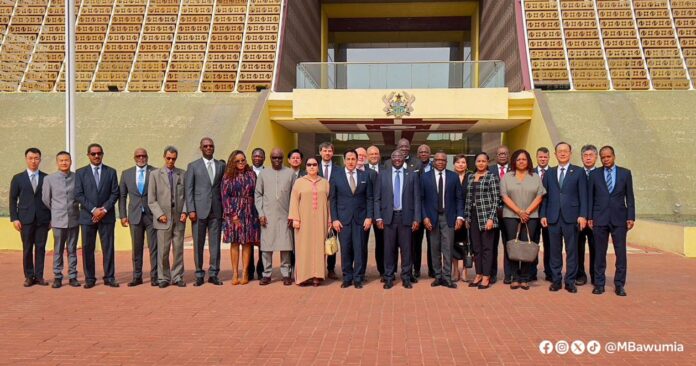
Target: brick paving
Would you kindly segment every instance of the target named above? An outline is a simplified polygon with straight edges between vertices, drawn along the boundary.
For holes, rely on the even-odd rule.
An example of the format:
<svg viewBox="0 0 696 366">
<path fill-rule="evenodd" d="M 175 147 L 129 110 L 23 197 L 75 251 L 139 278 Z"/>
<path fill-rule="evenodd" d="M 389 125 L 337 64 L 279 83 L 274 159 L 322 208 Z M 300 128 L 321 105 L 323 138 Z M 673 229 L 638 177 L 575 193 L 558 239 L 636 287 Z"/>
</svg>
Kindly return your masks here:
<svg viewBox="0 0 696 366">
<path fill-rule="evenodd" d="M 317 288 L 284 287 L 278 279 L 277 269 L 271 286 L 261 287 L 256 280 L 245 286 L 231 286 L 229 252 L 223 249 L 222 288 L 208 284 L 199 288 L 193 287 L 193 252 L 186 250 L 186 288 L 154 288 L 147 285 L 131 288 L 124 286 L 130 279 L 130 253 L 118 252 L 116 268 L 120 288 L 106 288 L 100 283 L 90 290 L 79 288 L 22 287 L 21 256 L 20 252 L 0 252 L 0 302 L 0 364 L 159 365 L 205 364 L 302 365 L 354 364 L 377 365 L 493 364 L 504 365 L 613 364 L 636 365 L 672 364 L 677 365 L 696 364 L 696 290 L 696 260 L 637 248 L 629 253 L 628 298 L 616 297 L 610 285 L 603 296 L 592 295 L 590 286 L 581 286 L 577 294 L 549 293 L 546 282 L 535 283 L 530 291 L 512 290 L 500 283 L 485 291 L 468 288 L 461 281 L 458 289 L 431 288 L 428 280 L 422 280 L 409 291 L 398 284 L 387 292 L 377 278 L 374 262 L 369 269 L 369 281 L 363 289 L 341 289 L 339 280 Z M 542 354 L 538 346 L 542 340 L 619 341 L 651 343 L 683 343 L 683 353 L 606 353 L 604 349 L 598 355 Z M 98 278 L 102 272 L 97 256 Z M 48 256 L 45 273 L 50 273 Z M 606 281 L 611 285 L 613 270 Z"/>
</svg>

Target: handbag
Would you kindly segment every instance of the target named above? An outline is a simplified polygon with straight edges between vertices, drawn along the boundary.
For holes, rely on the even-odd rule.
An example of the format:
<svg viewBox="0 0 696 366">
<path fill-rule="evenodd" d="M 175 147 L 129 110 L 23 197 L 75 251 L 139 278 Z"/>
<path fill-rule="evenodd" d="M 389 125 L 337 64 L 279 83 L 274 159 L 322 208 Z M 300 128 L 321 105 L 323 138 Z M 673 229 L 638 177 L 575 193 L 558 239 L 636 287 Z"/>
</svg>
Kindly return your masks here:
<svg viewBox="0 0 696 366">
<path fill-rule="evenodd" d="M 528 262 L 532 262 L 538 258 L 539 247 L 538 243 L 531 241 L 531 234 L 530 236 L 528 225 L 524 224 L 528 235 L 528 241 L 522 241 L 519 239 L 521 230 L 521 222 L 518 225 L 516 238 L 506 241 L 506 247 L 509 260 L 513 261 Z"/>
<path fill-rule="evenodd" d="M 330 229 L 326 239 L 325 240 L 325 253 L 328 255 L 333 255 L 337 253 L 338 252 L 339 244 L 339 240 L 333 229 Z"/>
<path fill-rule="evenodd" d="M 464 264 L 465 268 L 472 268 L 473 266 L 473 256 L 474 256 L 471 243 L 470 234 L 470 230 L 467 230 L 467 244 L 466 242 L 465 247 Z"/>
</svg>

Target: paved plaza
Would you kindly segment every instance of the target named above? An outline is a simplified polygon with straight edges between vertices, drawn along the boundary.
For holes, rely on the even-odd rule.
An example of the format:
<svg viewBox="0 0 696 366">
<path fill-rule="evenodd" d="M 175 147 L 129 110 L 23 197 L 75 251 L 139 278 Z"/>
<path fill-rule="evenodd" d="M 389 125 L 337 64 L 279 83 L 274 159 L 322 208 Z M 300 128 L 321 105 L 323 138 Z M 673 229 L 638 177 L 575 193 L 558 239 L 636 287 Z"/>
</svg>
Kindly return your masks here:
<svg viewBox="0 0 696 366">
<path fill-rule="evenodd" d="M 410 290 L 402 288 L 399 281 L 391 291 L 382 289 L 371 254 L 368 282 L 363 289 L 340 289 L 340 281 L 329 281 L 319 288 L 283 286 L 276 269 L 273 283 L 263 288 L 256 280 L 245 286 L 231 286 L 229 251 L 223 249 L 222 286 L 193 287 L 193 251 L 186 250 L 186 288 L 170 287 L 163 290 L 146 284 L 132 289 L 125 286 L 131 277 L 130 252 L 118 252 L 116 259 L 117 278 L 121 288 L 107 288 L 100 282 L 91 291 L 79 288 L 22 287 L 21 252 L 0 252 L 0 296 L 2 307 L 0 314 L 0 364 L 37 365 L 113 365 L 122 364 L 155 365 L 211 364 L 290 365 L 387 365 L 568 364 L 677 365 L 696 364 L 696 260 L 639 248 L 629 250 L 628 297 L 616 297 L 610 285 L 603 296 L 592 295 L 589 285 L 581 286 L 577 294 L 548 292 L 548 282 L 535 282 L 530 291 L 512 290 L 500 282 L 487 290 L 472 289 L 460 282 L 458 289 L 431 288 L 429 279 L 423 279 Z M 631 344 L 610 354 L 608 342 L 646 344 L 682 344 L 683 352 L 628 352 Z M 556 353 L 557 341 L 579 341 L 586 345 L 595 339 L 602 347 L 596 355 L 589 354 L 589 346 L 581 355 Z M 50 259 L 46 262 L 47 280 L 51 280 Z M 544 340 L 551 341 L 551 349 L 539 346 Z M 101 256 L 97 256 L 98 278 L 101 272 Z M 613 268 L 606 283 L 612 284 Z"/>
</svg>

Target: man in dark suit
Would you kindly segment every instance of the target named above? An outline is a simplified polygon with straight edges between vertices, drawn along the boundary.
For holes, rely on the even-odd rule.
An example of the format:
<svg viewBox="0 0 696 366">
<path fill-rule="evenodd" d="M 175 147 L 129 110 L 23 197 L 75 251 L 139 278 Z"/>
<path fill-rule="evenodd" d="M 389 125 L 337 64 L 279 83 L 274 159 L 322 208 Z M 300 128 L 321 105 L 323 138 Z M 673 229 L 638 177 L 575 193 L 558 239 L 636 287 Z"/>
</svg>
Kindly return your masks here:
<svg viewBox="0 0 696 366">
<path fill-rule="evenodd" d="M 363 245 L 364 237 L 371 227 L 374 207 L 373 186 L 369 179 L 368 173 L 357 169 L 357 151 L 348 149 L 344 154 L 345 169 L 334 171 L 331 179 L 329 197 L 333 229 L 338 232 L 341 249 L 343 279 L 342 288 L 347 288 L 352 284 L 357 288 L 363 288 L 363 279 L 359 273 L 363 265 Z"/>
<path fill-rule="evenodd" d="M 104 278 L 104 284 L 111 287 L 120 287 L 115 280 L 114 247 L 114 228 L 116 219 L 115 206 L 119 197 L 119 188 L 116 170 L 101 163 L 104 153 L 101 145 L 93 143 L 88 146 L 87 155 L 91 164 L 77 170 L 75 182 L 75 200 L 80 203 L 80 216 L 79 221 L 82 231 L 83 266 L 85 274 L 85 283 L 84 288 L 88 289 L 94 287 L 96 282 L 95 269 L 95 249 L 97 232 L 99 234 L 103 258 Z"/>
<path fill-rule="evenodd" d="M 25 158 L 27 169 L 15 175 L 11 180 L 9 202 L 10 218 L 15 229 L 20 232 L 23 250 L 24 287 L 29 287 L 35 284 L 45 286 L 49 284 L 44 280 L 43 275 L 45 256 L 45 249 L 51 217 L 50 209 L 42 202 L 42 189 L 46 174 L 38 170 L 41 160 L 41 150 L 32 147 L 25 150 Z"/>
<path fill-rule="evenodd" d="M 430 286 L 445 286 L 449 288 L 456 288 L 457 284 L 452 281 L 452 254 L 454 239 L 454 231 L 460 229 L 464 223 L 464 196 L 462 186 L 456 173 L 445 169 L 447 164 L 447 156 L 445 152 L 440 151 L 435 154 L 433 162 L 433 169 L 421 177 L 421 194 L 423 223 L 428 231 L 431 239 L 431 252 L 433 263 L 433 269 L 435 273 L 435 279 Z"/>
<path fill-rule="evenodd" d="M 367 159 L 367 164 L 364 165 L 369 171 L 373 171 L 375 173 L 371 173 L 371 179 L 373 182 L 373 191 L 375 194 L 375 201 L 377 198 L 377 185 L 379 184 L 378 177 L 381 172 L 385 167 L 381 165 L 381 157 L 379 148 L 374 145 L 371 146 L 366 149 Z M 377 264 L 377 268 L 382 282 L 386 281 L 385 280 L 384 276 L 385 272 L 385 260 L 384 255 L 385 251 L 384 240 L 384 230 L 378 227 L 378 225 L 373 225 L 373 229 L 375 240 L 375 259 Z M 369 235 L 365 237 L 369 240 Z M 402 160 L 402 166 L 403 164 L 403 158 Z"/>
<path fill-rule="evenodd" d="M 495 283 L 497 280 L 499 243 L 502 236 L 502 244 L 504 252 L 503 265 L 504 263 L 504 284 L 512 284 L 512 270 L 510 262 L 507 255 L 506 244 L 508 239 L 505 231 L 499 227 L 494 229 L 493 263 L 491 283 Z M 489 170 L 490 173 L 498 177 L 501 182 L 508 170 L 509 156 L 510 158 L 509 147 L 502 145 L 496 149 L 496 164 L 491 166 Z M 497 213 L 499 222 L 503 222 L 503 218 L 502 214 L 503 208 L 503 201 L 501 196 L 499 206 Z"/>
<path fill-rule="evenodd" d="M 251 281 L 254 277 L 254 273 L 256 273 L 259 280 L 262 279 L 263 271 L 263 266 L 261 253 L 259 250 L 258 259 L 256 262 L 254 259 L 254 249 L 252 248 L 248 264 L 248 276 Z M 258 177 L 260 173 L 264 168 L 265 158 L 266 160 L 265 150 L 257 146 L 252 152 L 252 169 Z"/>
<path fill-rule="evenodd" d="M 549 169 L 543 180 L 543 184 L 547 192 L 546 199 L 543 200 L 540 213 L 542 226 L 549 228 L 551 255 L 550 259 L 553 281 L 549 289 L 554 292 L 561 290 L 563 262 L 562 251 L 564 242 L 566 253 L 566 265 L 565 288 L 569 293 L 577 293 L 575 282 L 577 270 L 577 233 L 586 226 L 587 208 L 587 182 L 583 169 L 569 163 L 572 149 L 569 143 L 559 142 L 555 147 L 555 154 L 559 165 Z"/>
<path fill-rule="evenodd" d="M 420 182 L 418 175 L 412 172 L 408 172 L 403 166 L 403 153 L 399 150 L 395 150 L 391 156 L 392 167 L 386 168 L 378 175 L 377 191 L 375 195 L 375 211 L 376 225 L 382 229 L 384 234 L 384 257 L 385 281 L 384 288 L 389 289 L 393 287 L 394 276 L 399 250 L 401 254 L 401 277 L 403 286 L 410 289 L 417 280 L 413 275 L 412 271 L 411 256 L 412 250 L 411 246 L 412 234 L 419 226 L 421 213 Z"/>
<path fill-rule="evenodd" d="M 548 228 L 538 225 L 535 234 L 533 232 L 534 242 L 539 243 L 542 238 L 543 240 L 543 261 L 545 277 L 545 280 L 551 282 L 552 280 L 552 275 L 550 267 L 550 242 Z M 536 156 L 537 165 L 535 171 L 543 181 L 549 167 L 548 166 L 550 151 L 545 147 L 541 147 L 537 149 Z M 538 258 L 537 261 L 532 268 L 531 276 L 533 281 L 537 279 L 537 270 Z"/>
<path fill-rule="evenodd" d="M 334 155 L 334 145 L 330 142 L 322 142 L 318 147 L 321 158 L 321 161 L 319 169 L 319 175 L 326 179 L 330 182 L 334 168 L 339 168 L 334 165 L 332 160 Z M 334 280 L 339 278 L 335 272 L 336 258 L 336 254 L 327 256 L 327 277 Z"/>
<path fill-rule="evenodd" d="M 149 175 L 154 168 L 148 164 L 148 152 L 143 148 L 137 148 L 134 152 L 134 160 L 136 165 L 122 172 L 119 187 L 120 194 L 119 203 L 119 215 L 122 227 L 130 227 L 132 246 L 133 278 L 128 284 L 129 287 L 137 286 L 143 283 L 142 278 L 143 257 L 145 237 L 147 237 L 150 261 L 150 282 L 153 287 L 158 285 L 156 232 L 153 226 L 153 217 L 147 203 L 147 194 Z"/>
<path fill-rule="evenodd" d="M 589 225 L 593 227 L 596 247 L 595 268 L 595 287 L 592 294 L 603 294 L 605 282 L 606 258 L 609 235 L 611 235 L 616 257 L 616 270 L 614 278 L 615 292 L 617 296 L 627 296 L 624 288 L 626 280 L 627 264 L 626 242 L 627 232 L 633 228 L 635 221 L 635 203 L 631 171 L 615 165 L 615 153 L 613 147 L 605 146 L 600 149 L 600 157 L 604 168 L 593 171 L 590 175 L 589 199 L 591 203 L 589 218 Z"/>
<path fill-rule="evenodd" d="M 584 229 L 579 231 L 578 236 L 578 272 L 576 278 L 576 285 L 581 286 L 587 283 L 588 278 L 586 273 L 590 274 L 591 283 L 594 285 L 595 242 L 594 236 L 591 226 L 587 225 Z M 598 154 L 597 148 L 592 144 L 581 147 L 581 154 L 585 176 L 589 187 L 589 177 L 591 172 L 595 170 L 595 166 Z M 589 249 L 589 267 L 587 272 L 585 269 L 585 256 L 586 242 Z M 588 211 L 591 202 L 588 201 Z"/>
<path fill-rule="evenodd" d="M 356 150 L 358 157 L 356 166 L 358 170 L 367 172 L 368 174 L 369 180 L 373 187 L 373 194 L 377 195 L 375 185 L 378 184 L 378 171 L 370 168 L 368 162 L 368 154 L 366 149 L 362 147 L 357 147 Z M 384 260 L 383 256 L 384 250 L 383 235 L 383 231 L 373 225 L 374 230 L 381 232 L 378 238 L 376 233 L 375 244 L 375 256 L 376 264 L 380 277 L 381 282 L 384 282 Z M 363 281 L 366 277 L 366 270 L 368 263 L 368 253 L 369 231 L 364 235 L 363 246 L 363 257 L 362 266 L 359 273 Z M 376 200 L 376 197 L 372 197 Z"/>
<path fill-rule="evenodd" d="M 189 218 L 192 223 L 192 230 L 194 245 L 194 259 L 196 270 L 196 281 L 193 285 L 197 287 L 204 284 L 205 271 L 203 267 L 204 248 L 206 241 L 206 233 L 208 239 L 209 259 L 208 282 L 217 285 L 224 284 L 218 277 L 220 269 L 220 249 L 222 210 L 221 189 L 221 183 L 224 173 L 226 164 L 214 158 L 215 145 L 212 139 L 208 137 L 203 137 L 200 142 L 199 147 L 203 157 L 188 164 L 185 179 L 185 196 Z"/>
<path fill-rule="evenodd" d="M 426 231 L 425 226 L 421 224 L 416 231 L 413 232 L 412 245 L 412 252 L 413 274 L 415 278 L 419 278 L 421 265 L 423 236 L 425 236 L 427 245 L 426 252 L 428 275 L 431 279 L 435 277 L 433 269 L 431 251 L 431 242 L 430 237 Z M 431 155 L 431 148 L 427 145 L 423 144 L 418 147 L 417 153 L 418 159 L 414 166 L 414 170 L 420 179 L 422 175 L 432 170 Z M 408 171 L 408 169 L 405 164 L 404 165 Z"/>
</svg>

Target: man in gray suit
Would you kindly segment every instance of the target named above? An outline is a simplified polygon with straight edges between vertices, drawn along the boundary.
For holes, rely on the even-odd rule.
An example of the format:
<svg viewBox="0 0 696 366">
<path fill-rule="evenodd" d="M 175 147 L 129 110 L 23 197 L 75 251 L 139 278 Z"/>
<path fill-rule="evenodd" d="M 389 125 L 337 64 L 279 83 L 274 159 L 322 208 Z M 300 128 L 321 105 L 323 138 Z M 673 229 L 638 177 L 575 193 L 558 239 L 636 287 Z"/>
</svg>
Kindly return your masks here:
<svg viewBox="0 0 696 366">
<path fill-rule="evenodd" d="M 156 233 L 153 224 L 153 217 L 147 203 L 148 180 L 154 167 L 148 165 L 148 152 L 143 148 L 137 148 L 134 152 L 134 160 L 136 165 L 122 172 L 119 188 L 120 192 L 119 207 L 120 222 L 123 227 L 130 227 L 130 232 L 132 244 L 133 279 L 128 284 L 129 288 L 143 283 L 142 278 L 143 257 L 145 237 L 147 237 L 150 259 L 150 281 L 152 286 L 158 286 Z"/>
<path fill-rule="evenodd" d="M 158 278 L 160 288 L 166 288 L 171 283 L 181 287 L 187 286 L 183 278 L 184 270 L 183 247 L 185 225 L 187 214 L 186 203 L 184 197 L 185 171 L 174 166 L 178 156 L 178 150 L 172 146 L 167 146 L 164 152 L 165 166 L 151 172 L 148 184 L 148 205 L 153 214 L 153 218 L 157 218 L 153 225 L 157 233 Z M 173 267 L 170 274 L 169 252 L 173 246 L 174 260 Z"/>
<path fill-rule="evenodd" d="M 70 153 L 61 150 L 56 157 L 58 171 L 46 177 L 42 188 L 42 202 L 51 210 L 51 226 L 54 238 L 54 256 L 53 260 L 54 274 L 54 282 L 51 288 L 58 288 L 62 287 L 63 254 L 67 243 L 67 249 L 69 261 L 69 285 L 73 287 L 79 287 L 80 283 L 77 279 L 77 242 L 79 230 L 78 222 L 79 216 L 79 206 L 74 197 L 75 174 L 69 170 L 72 163 Z"/>
<path fill-rule="evenodd" d="M 196 270 L 196 281 L 193 286 L 200 286 L 204 284 L 205 273 L 203 266 L 204 247 L 208 233 L 209 261 L 208 282 L 218 285 L 224 284 L 218 277 L 220 266 L 220 253 L 222 206 L 220 188 L 226 164 L 221 161 L 216 161 L 213 156 L 215 148 L 213 140 L 207 136 L 200 140 L 200 149 L 202 153 L 202 158 L 189 163 L 186 171 L 185 188 L 186 203 L 192 225 L 194 248 L 194 259 Z"/>
</svg>

